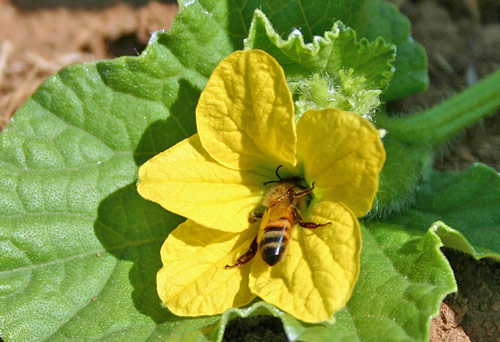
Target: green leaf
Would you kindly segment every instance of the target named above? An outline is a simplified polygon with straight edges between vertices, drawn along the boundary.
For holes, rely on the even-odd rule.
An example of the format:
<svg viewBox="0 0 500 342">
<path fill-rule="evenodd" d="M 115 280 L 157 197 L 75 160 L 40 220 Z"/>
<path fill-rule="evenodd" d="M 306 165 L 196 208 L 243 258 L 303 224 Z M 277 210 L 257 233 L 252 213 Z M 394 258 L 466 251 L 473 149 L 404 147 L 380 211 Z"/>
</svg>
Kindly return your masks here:
<svg viewBox="0 0 500 342">
<path fill-rule="evenodd" d="M 310 109 L 338 108 L 359 113 L 368 116 L 380 105 L 379 96 L 383 90 L 387 89 L 388 85 L 393 73 L 393 68 L 391 64 L 395 58 L 395 49 L 393 45 L 387 44 L 380 38 L 371 43 L 364 39 L 357 41 L 355 32 L 338 21 L 334 23 L 332 28 L 321 36 L 315 36 L 313 42 L 305 44 L 302 32 L 296 29 L 291 32 L 287 40 L 283 40 L 273 28 L 266 16 L 260 10 L 256 10 L 251 24 L 249 36 L 245 43 L 245 48 L 265 50 L 278 60 L 285 70 L 287 80 L 296 100 L 296 108 L 298 116 Z"/>
<path fill-rule="evenodd" d="M 361 36 L 365 37 L 371 41 L 381 37 L 388 43 L 394 43 L 397 47 L 397 57 L 394 66 L 396 71 L 388 89 L 382 96 L 383 101 L 392 101 L 403 98 L 424 90 L 428 87 L 429 81 L 427 69 L 427 59 L 425 51 L 422 46 L 415 42 L 411 37 L 411 26 L 409 20 L 399 12 L 396 6 L 389 2 L 377 0 L 368 0 L 363 9 L 362 20 L 358 21 L 356 25 L 349 25 Z"/>
<path fill-rule="evenodd" d="M 442 242 L 433 229 L 429 229 L 424 235 L 419 231 L 409 230 L 402 226 L 379 223 L 371 224 L 367 228 L 362 225 L 363 245 L 361 260 L 361 274 L 352 296 L 346 307 L 335 314 L 335 323 L 309 324 L 298 321 L 269 304 L 259 301 L 246 308 L 230 310 L 223 315 L 220 324 L 220 329 L 224 328 L 229 319 L 237 316 L 244 317 L 268 314 L 279 318 L 283 321 L 285 332 L 291 341 L 309 341 L 313 342 L 342 341 L 348 342 L 365 341 L 394 341 L 423 342 L 428 341 L 431 318 L 439 313 L 440 303 L 447 294 L 457 290 L 452 269 L 440 251 Z"/>
<path fill-rule="evenodd" d="M 421 190 L 417 193 L 415 205 L 390 220 L 411 229 L 422 230 L 433 224 L 433 228 L 443 241 L 445 246 L 457 249 L 470 254 L 476 258 L 489 257 L 500 259 L 500 214 L 500 176 L 494 169 L 482 164 L 475 164 L 463 172 L 444 172 L 434 171 L 431 175 L 429 180 L 421 186 Z"/>
<path fill-rule="evenodd" d="M 383 341 L 428 341 L 431 318 L 438 314 L 441 302 L 446 295 L 457 290 L 451 267 L 439 249 L 443 244 L 431 228 L 424 234 L 399 225 L 392 225 L 382 222 L 368 224 L 368 228 L 362 231 L 364 241 L 362 255 L 361 274 L 352 297 L 347 306 L 347 312 L 352 318 L 354 325 L 358 328 L 357 334 L 361 341 L 373 340 L 374 336 L 383 337 Z M 338 326 L 339 333 L 343 330 Z"/>
</svg>

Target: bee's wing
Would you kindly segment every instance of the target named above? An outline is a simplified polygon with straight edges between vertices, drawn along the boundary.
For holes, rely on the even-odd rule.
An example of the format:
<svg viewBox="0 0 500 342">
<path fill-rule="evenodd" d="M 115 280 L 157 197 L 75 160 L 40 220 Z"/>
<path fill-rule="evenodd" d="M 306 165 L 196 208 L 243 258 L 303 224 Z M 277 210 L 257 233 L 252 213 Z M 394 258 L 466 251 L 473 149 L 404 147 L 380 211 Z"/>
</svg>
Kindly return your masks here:
<svg viewBox="0 0 500 342">
<path fill-rule="evenodd" d="M 269 212 L 270 218 L 270 220 L 274 220 L 278 219 L 283 216 L 283 215 L 291 204 L 289 199 L 288 198 L 284 198 L 284 199 L 280 201 L 273 206 L 267 209 L 266 211 Z"/>
<path fill-rule="evenodd" d="M 257 242 L 259 245 L 260 248 L 260 243 L 262 236 L 264 232 L 264 229 L 270 220 L 271 215 L 270 210 L 271 209 L 266 209 L 261 220 L 257 237 Z"/>
<path fill-rule="evenodd" d="M 260 245 L 261 238 L 265 228 L 270 221 L 273 221 L 283 217 L 287 209 L 290 205 L 290 201 L 285 200 L 278 203 L 272 207 L 266 209 L 260 223 L 258 236 L 257 240 Z"/>
</svg>

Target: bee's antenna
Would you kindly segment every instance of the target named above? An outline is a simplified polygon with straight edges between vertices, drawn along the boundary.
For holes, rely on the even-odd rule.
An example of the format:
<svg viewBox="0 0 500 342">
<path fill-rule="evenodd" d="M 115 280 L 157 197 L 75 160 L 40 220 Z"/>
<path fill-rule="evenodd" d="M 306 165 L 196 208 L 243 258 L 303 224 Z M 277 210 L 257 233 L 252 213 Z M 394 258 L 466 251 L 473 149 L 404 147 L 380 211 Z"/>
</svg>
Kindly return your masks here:
<svg viewBox="0 0 500 342">
<path fill-rule="evenodd" d="M 280 165 L 276 168 L 275 173 L 277 177 L 279 180 L 280 181 L 284 180 L 280 177 L 279 172 L 278 172 L 281 167 L 283 167 L 282 163 L 281 165 Z"/>
<path fill-rule="evenodd" d="M 271 183 L 275 183 L 282 182 L 283 180 L 283 179 L 279 174 L 279 172 L 278 172 L 281 167 L 283 167 L 283 165 L 279 165 L 276 169 L 275 171 L 276 177 L 277 175 L 278 180 L 268 181 L 263 183 L 263 185 L 266 185 Z"/>
</svg>

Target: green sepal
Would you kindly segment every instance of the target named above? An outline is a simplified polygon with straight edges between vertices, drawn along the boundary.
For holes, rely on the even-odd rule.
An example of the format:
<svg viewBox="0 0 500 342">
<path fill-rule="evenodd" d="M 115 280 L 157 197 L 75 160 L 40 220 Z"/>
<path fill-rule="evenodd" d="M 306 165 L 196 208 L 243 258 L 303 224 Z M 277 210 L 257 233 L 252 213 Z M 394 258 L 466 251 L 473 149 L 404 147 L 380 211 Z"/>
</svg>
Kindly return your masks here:
<svg viewBox="0 0 500 342">
<path fill-rule="evenodd" d="M 244 28 L 244 23 L 250 23 L 253 16 L 254 9 L 258 8 L 267 15 L 278 33 L 283 36 L 288 34 L 295 28 L 300 28 L 306 42 L 312 42 L 315 35 L 321 35 L 326 31 L 330 30 L 334 21 L 339 20 L 356 31 L 359 37 L 364 37 L 371 41 L 381 37 L 388 43 L 395 44 L 397 48 L 397 55 L 395 65 L 396 71 L 388 90 L 382 96 L 382 101 L 393 101 L 426 89 L 429 82 L 427 71 L 427 60 L 424 49 L 412 39 L 409 20 L 399 12 L 396 6 L 386 1 L 376 0 L 344 0 L 307 2 L 303 1 L 273 0 L 272 2 L 259 0 L 249 0 L 242 3 L 232 0 L 227 3 L 235 18 L 231 24 L 231 35 L 236 49 L 240 48 L 236 40 L 248 36 L 248 27 Z"/>
<path fill-rule="evenodd" d="M 330 31 L 326 31 L 323 36 L 314 36 L 312 43 L 305 43 L 302 32 L 295 28 L 284 41 L 261 10 L 256 10 L 251 24 L 248 38 L 245 42 L 245 49 L 261 49 L 266 51 L 276 58 L 283 67 L 291 90 L 294 95 L 297 117 L 301 116 L 304 112 L 310 109 L 337 108 L 358 113 L 367 116 L 371 115 L 380 104 L 379 96 L 388 86 L 394 70 L 392 64 L 395 59 L 395 46 L 391 44 L 386 44 L 381 37 L 372 42 L 365 39 L 357 40 L 355 31 L 347 27 L 341 21 L 336 21 Z"/>
<path fill-rule="evenodd" d="M 427 146 L 419 146 L 403 143 L 393 138 L 389 132 L 383 139 L 384 147 L 386 151 L 386 160 L 379 176 L 379 187 L 372 208 L 367 216 L 370 217 L 385 217 L 399 212 L 414 203 L 416 191 L 419 183 L 431 169 L 432 165 L 432 150 Z"/>
</svg>

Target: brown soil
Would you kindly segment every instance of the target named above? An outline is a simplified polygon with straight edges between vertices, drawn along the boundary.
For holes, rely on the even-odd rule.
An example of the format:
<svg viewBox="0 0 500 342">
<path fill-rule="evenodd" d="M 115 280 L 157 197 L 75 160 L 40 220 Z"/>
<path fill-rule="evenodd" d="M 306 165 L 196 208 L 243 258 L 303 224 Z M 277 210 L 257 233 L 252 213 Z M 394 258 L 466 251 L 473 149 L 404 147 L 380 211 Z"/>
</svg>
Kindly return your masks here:
<svg viewBox="0 0 500 342">
<path fill-rule="evenodd" d="M 462 253 L 451 249 L 445 249 L 445 254 L 451 262 L 458 285 L 458 292 L 450 295 L 445 298 L 445 303 L 455 312 L 456 318 L 456 324 L 461 324 L 464 330 L 472 342 L 492 342 L 500 340 L 500 272 L 499 263 L 488 259 L 477 261 L 468 255 Z M 434 321 L 434 326 L 442 326 L 439 322 Z M 457 331 L 457 337 L 462 335 Z M 440 338 L 433 341 L 442 341 Z"/>
<path fill-rule="evenodd" d="M 151 31 L 168 28 L 177 10 L 177 5 L 164 2 L 137 0 L 87 0 L 83 1 L 63 0 L 0 0 L 0 131 L 14 112 L 32 93 L 44 78 L 68 64 L 110 58 L 122 55 L 136 55 L 146 46 Z M 428 91 L 389 105 L 390 110 L 409 112 L 427 108 L 454 94 L 500 67 L 500 2 L 496 0 L 393 0 L 412 21 L 414 39 L 422 44 L 428 52 L 431 83 Z M 439 317 L 434 318 L 430 341 L 496 341 L 500 335 L 500 277 L 499 264 L 488 260 L 478 261 L 454 251 L 446 250 L 446 254 L 456 273 L 459 292 L 446 298 Z M 500 115 L 497 114 L 470 128 L 437 154 L 435 166 L 439 169 L 463 170 L 472 163 L 480 161 L 500 170 Z M 273 318 L 250 318 L 233 320 L 226 331 L 225 340 L 285 340 L 280 320 Z"/>
<path fill-rule="evenodd" d="M 444 301 L 441 305 L 440 315 L 434 319 L 430 334 L 430 341 L 451 342 L 471 342 L 470 338 L 467 336 L 460 325 L 462 321 L 463 317 L 457 315 Z"/>
<path fill-rule="evenodd" d="M 114 1 L 100 1 L 99 10 L 91 7 L 87 9 L 73 9 L 54 6 L 60 4 L 78 3 L 83 8 L 85 3 L 92 5 L 92 1 L 16 1 L 0 0 L 0 129 L 4 127 L 17 108 L 26 100 L 46 77 L 56 72 L 65 65 L 109 58 L 124 55 L 137 55 L 146 45 L 152 31 L 167 29 L 177 11 L 177 4 L 140 1 L 143 7 L 134 7 L 129 3 Z M 16 7 L 16 3 L 27 7 Z M 105 8 L 105 4 L 115 4 Z M 37 7 L 38 10 L 25 10 Z"/>
</svg>

